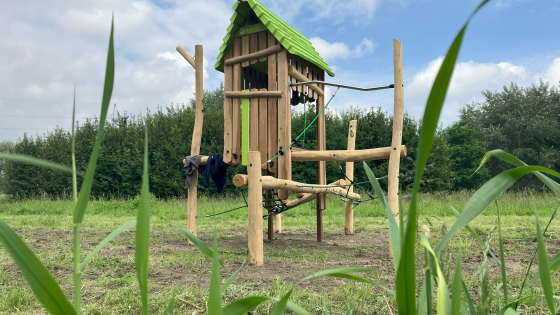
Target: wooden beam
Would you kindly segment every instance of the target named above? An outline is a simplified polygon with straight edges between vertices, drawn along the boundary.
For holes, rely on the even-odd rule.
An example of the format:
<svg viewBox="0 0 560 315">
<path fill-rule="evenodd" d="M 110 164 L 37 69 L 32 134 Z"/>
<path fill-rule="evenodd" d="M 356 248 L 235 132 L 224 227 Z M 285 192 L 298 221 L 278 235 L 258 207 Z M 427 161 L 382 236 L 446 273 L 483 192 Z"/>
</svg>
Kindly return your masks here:
<svg viewBox="0 0 560 315">
<path fill-rule="evenodd" d="M 232 65 L 252 60 L 256 58 L 267 57 L 271 55 L 275 54 L 281 51 L 283 46 L 279 45 L 275 45 L 275 46 L 265 49 L 252 53 L 236 57 L 233 57 L 224 61 L 224 66 Z"/>
<path fill-rule="evenodd" d="M 277 114 L 278 110 L 277 105 L 277 98 L 271 97 L 268 100 L 268 138 L 268 156 L 267 160 L 273 158 L 277 153 L 278 139 L 277 135 L 278 131 L 277 124 Z M 275 54 L 268 56 L 268 91 L 277 91 L 277 79 L 276 75 L 277 71 L 277 59 Z M 274 36 L 271 32 L 268 32 L 268 46 L 270 47 L 276 44 L 276 40 Z M 266 165 L 267 169 L 273 173 L 277 173 L 277 161 L 272 166 Z"/>
<path fill-rule="evenodd" d="M 308 196 L 312 194 L 310 193 L 298 193 L 297 198 L 286 203 L 287 206 L 298 206 L 307 203 L 311 201 L 316 200 L 317 196 L 317 194 L 313 194 L 313 196 Z M 341 179 L 329 184 L 331 186 L 346 185 L 347 181 L 343 179 Z"/>
<path fill-rule="evenodd" d="M 318 185 L 301 183 L 289 180 L 279 179 L 269 176 L 261 176 L 262 184 L 262 189 L 283 189 L 287 191 L 310 193 L 329 193 L 344 196 L 347 194 L 347 190 L 343 187 L 325 187 L 329 185 Z M 241 188 L 245 188 L 249 187 L 251 178 L 247 175 L 242 174 L 238 174 L 234 176 L 233 182 L 236 187 Z M 353 192 L 346 195 L 349 197 L 355 199 L 360 199 L 360 195 Z"/>
<path fill-rule="evenodd" d="M 278 129 L 278 143 L 276 147 L 276 152 L 283 150 L 288 146 L 292 139 L 288 137 L 289 121 L 291 121 L 290 110 L 289 84 L 288 65 L 288 52 L 283 48 L 281 52 L 278 53 L 278 66 L 277 70 L 278 76 L 278 89 L 283 90 L 287 93 L 286 97 L 278 99 L 278 121 L 277 125 Z M 275 162 L 278 164 L 278 178 L 283 179 L 288 179 L 287 163 L 289 163 L 288 156 L 291 150 L 286 150 L 282 156 L 281 154 Z M 280 199 L 287 199 L 288 195 L 288 190 L 279 190 L 278 193 Z"/>
<path fill-rule="evenodd" d="M 267 47 L 267 31 L 263 31 L 258 33 L 258 38 L 259 44 L 258 42 L 259 50 L 260 51 L 265 50 Z M 266 62 L 267 60 L 267 56 L 262 56 L 264 57 L 260 57 L 259 60 L 261 62 Z"/>
<path fill-rule="evenodd" d="M 233 104 L 232 115 L 233 119 L 232 124 L 233 133 L 232 140 L 232 161 L 235 165 L 241 163 L 241 120 L 240 99 L 233 99 Z M 241 65 L 236 63 L 233 67 L 233 87 L 232 91 L 241 91 Z M 233 49 L 233 56 L 235 57 L 240 55 L 241 51 L 241 37 L 236 37 L 238 38 L 234 38 Z"/>
<path fill-rule="evenodd" d="M 263 248 L 262 195 L 261 170 L 260 152 L 256 151 L 249 151 L 248 156 L 247 175 L 250 179 L 248 185 L 248 222 L 249 226 L 248 231 L 248 260 L 251 265 L 262 266 L 264 262 Z"/>
<path fill-rule="evenodd" d="M 311 81 L 292 66 L 288 66 L 288 74 L 293 77 L 297 79 L 300 82 L 306 82 Z M 308 87 L 314 91 L 320 96 L 324 95 L 324 91 L 315 84 L 309 84 Z"/>
<path fill-rule="evenodd" d="M 224 96 L 224 142 L 223 161 L 227 163 L 232 162 L 232 149 L 233 125 L 232 120 L 233 100 L 228 98 Z M 224 66 L 224 92 L 232 91 L 233 85 L 233 66 Z M 233 56 L 233 47 L 229 47 L 226 52 L 225 55 L 226 58 Z"/>
<path fill-rule="evenodd" d="M 393 44 L 394 72 L 394 101 L 393 124 L 392 142 L 389 161 L 388 180 L 388 203 L 394 216 L 397 217 L 399 213 L 398 197 L 399 189 L 399 173 L 400 161 L 402 146 L 403 111 L 404 109 L 403 84 L 403 68 L 402 45 L 398 40 L 394 39 Z"/>
<path fill-rule="evenodd" d="M 345 203 L 345 235 L 353 234 L 353 205 L 350 203 Z M 353 151 L 355 148 L 355 144 L 357 128 L 357 120 L 352 120 L 349 125 L 348 140 L 347 151 Z M 354 178 L 354 162 L 346 162 L 346 175 L 351 182 Z M 353 193 L 353 186 L 349 186 L 349 191 Z"/>
<path fill-rule="evenodd" d="M 325 112 L 321 110 L 325 107 L 325 95 L 321 96 L 318 96 L 316 110 L 317 113 L 322 112 L 319 116 L 317 122 L 317 151 L 322 151 L 326 150 L 326 133 Z M 316 164 L 317 168 L 316 177 L 316 183 L 320 185 L 326 185 L 326 161 L 318 161 Z M 317 200 L 317 207 L 318 211 L 326 210 L 327 202 L 325 193 L 324 195 L 319 196 Z M 317 77 L 318 80 L 322 80 L 324 77 L 324 71 L 316 67 Z M 322 241 L 322 229 L 320 234 L 318 228 L 318 241 Z M 320 88 L 324 88 L 321 84 Z M 317 215 L 319 216 L 319 211 Z"/>
<path fill-rule="evenodd" d="M 267 98 L 259 98 L 259 107 L 258 128 L 258 132 L 259 134 L 258 139 L 259 143 L 258 148 L 259 146 L 259 152 L 261 152 L 261 161 L 267 161 L 268 147 L 268 134 L 267 136 L 268 128 L 268 109 Z M 268 165 L 263 165 L 262 169 L 266 170 Z M 260 91 L 268 91 L 261 87 Z"/>
<path fill-rule="evenodd" d="M 296 151 L 292 152 L 292 161 L 332 161 L 353 162 L 357 162 L 374 160 L 389 159 L 392 151 L 392 147 L 381 148 L 347 151 L 349 150 L 336 150 L 314 151 Z M 406 146 L 402 145 L 400 148 L 400 157 L 406 156 L 407 152 Z"/>
<path fill-rule="evenodd" d="M 192 67 L 196 69 L 196 65 L 195 60 L 181 45 L 177 45 L 176 49 L 189 63 Z"/>
<path fill-rule="evenodd" d="M 271 97 L 275 97 L 282 98 L 283 96 L 283 91 L 254 91 L 251 88 L 251 92 L 234 91 L 226 92 L 225 91 L 225 96 L 228 98 L 254 98 Z"/>
<path fill-rule="evenodd" d="M 250 48 L 250 53 L 254 53 L 258 51 L 258 34 L 256 33 L 254 33 L 249 35 L 249 39 L 250 43 L 249 42 Z M 251 60 L 250 59 L 250 64 L 254 64 L 258 62 L 258 59 L 256 58 Z"/>
</svg>

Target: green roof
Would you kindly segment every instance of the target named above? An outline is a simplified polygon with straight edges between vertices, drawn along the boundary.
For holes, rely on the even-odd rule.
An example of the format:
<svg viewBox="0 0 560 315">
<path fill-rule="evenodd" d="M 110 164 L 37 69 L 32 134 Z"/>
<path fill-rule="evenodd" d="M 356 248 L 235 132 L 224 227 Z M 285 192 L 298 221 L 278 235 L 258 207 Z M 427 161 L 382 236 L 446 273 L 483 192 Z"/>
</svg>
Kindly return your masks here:
<svg viewBox="0 0 560 315">
<path fill-rule="evenodd" d="M 224 60 L 225 49 L 233 44 L 234 35 L 249 16 L 252 9 L 260 20 L 290 54 L 296 55 L 314 64 L 325 71 L 333 78 L 334 74 L 312 45 L 310 41 L 302 34 L 285 22 L 256 0 L 245 0 L 249 7 L 237 1 L 233 7 L 234 13 L 230 20 L 232 22 L 227 29 L 228 32 L 224 38 L 215 66 L 216 70 L 223 72 Z"/>
</svg>

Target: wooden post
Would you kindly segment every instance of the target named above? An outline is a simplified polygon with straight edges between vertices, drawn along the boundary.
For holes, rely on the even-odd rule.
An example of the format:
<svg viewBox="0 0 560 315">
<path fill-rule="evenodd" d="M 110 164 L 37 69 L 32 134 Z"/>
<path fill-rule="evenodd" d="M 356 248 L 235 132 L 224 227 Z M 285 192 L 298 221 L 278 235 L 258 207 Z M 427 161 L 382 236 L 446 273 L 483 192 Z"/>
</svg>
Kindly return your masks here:
<svg viewBox="0 0 560 315">
<path fill-rule="evenodd" d="M 250 264 L 258 266 L 263 266 L 263 234 L 262 201 L 261 163 L 260 152 L 256 151 L 248 151 L 248 163 L 247 167 L 248 177 L 248 222 L 249 226 L 248 233 L 248 259 Z"/>
<path fill-rule="evenodd" d="M 323 242 L 323 223 L 322 212 L 326 207 L 326 194 L 319 194 L 317 200 L 316 206 L 317 216 L 317 242 Z M 323 110 L 317 121 L 317 151 L 326 150 L 326 139 L 325 118 L 325 114 Z M 320 161 L 316 163 L 317 170 L 316 173 L 316 183 L 319 185 L 326 185 L 326 161 Z M 318 97 L 316 110 L 317 114 L 325 107 L 325 95 Z M 318 80 L 323 79 L 324 71 L 316 76 Z M 321 90 L 324 90 L 324 86 L 320 85 Z"/>
<path fill-rule="evenodd" d="M 291 121 L 290 110 L 289 84 L 288 65 L 288 57 L 286 49 L 283 49 L 278 55 L 278 67 L 277 71 L 278 75 L 278 90 L 282 90 L 286 95 L 282 98 L 278 98 L 278 143 L 276 153 L 285 149 L 290 144 L 291 140 L 287 138 L 289 126 L 289 121 Z M 289 179 L 287 164 L 292 160 L 288 158 L 290 154 L 290 150 L 286 150 L 283 154 L 278 157 L 276 161 L 278 165 L 278 178 L 283 179 Z M 288 190 L 279 190 L 278 193 L 280 199 L 287 199 L 288 195 Z"/>
<path fill-rule="evenodd" d="M 268 100 L 268 152 L 268 159 L 273 158 L 277 153 L 278 142 L 277 135 L 278 130 L 277 125 L 277 99 L 274 97 L 269 97 Z M 276 54 L 275 54 L 268 57 L 268 91 L 277 91 L 277 80 L 276 76 L 277 70 L 277 64 Z M 268 46 L 270 47 L 276 45 L 276 40 L 274 36 L 271 32 L 268 32 Z M 278 161 L 274 161 L 274 166 L 266 165 L 267 169 L 274 173 L 277 173 L 277 167 Z M 288 91 L 284 92 L 288 94 Z"/>
<path fill-rule="evenodd" d="M 233 131 L 232 140 L 232 157 L 231 159 L 232 163 L 237 164 L 241 163 L 241 120 L 240 103 L 240 99 L 233 99 L 232 120 L 232 127 Z M 233 74 L 232 91 L 241 91 L 241 64 L 234 64 L 233 67 Z M 241 42 L 239 37 L 234 39 L 233 48 L 233 56 L 235 57 L 240 56 Z"/>
<path fill-rule="evenodd" d="M 191 147 L 191 156 L 200 154 L 200 148 L 203 122 L 203 105 L 202 101 L 203 95 L 203 45 L 196 45 L 195 48 L 195 104 L 195 122 L 193 132 Z M 193 173 L 193 180 L 190 187 L 188 189 L 188 220 L 187 227 L 189 231 L 195 235 L 197 235 L 197 224 L 196 220 L 197 212 L 197 188 L 198 172 L 196 169 Z"/>
<path fill-rule="evenodd" d="M 345 235 L 353 234 L 353 205 L 349 203 L 345 203 Z M 355 145 L 357 126 L 357 120 L 351 120 L 349 126 L 348 141 L 347 150 L 351 151 L 355 149 Z M 346 175 L 348 179 L 353 180 L 354 170 L 354 162 L 346 162 Z M 353 192 L 353 186 L 349 186 L 349 192 Z M 352 184 L 349 181 L 348 184 Z"/>
<path fill-rule="evenodd" d="M 403 93 L 403 68 L 402 45 L 398 40 L 394 39 L 393 41 L 394 73 L 394 110 L 393 119 L 392 148 L 389 160 L 388 183 L 388 203 L 394 216 L 398 218 L 399 212 L 398 198 L 399 188 L 399 172 L 401 149 L 402 139 L 403 117 L 404 100 Z"/>
<path fill-rule="evenodd" d="M 223 161 L 226 163 L 230 163 L 232 160 L 232 136 L 233 138 L 232 120 L 233 100 L 224 96 L 224 110 L 223 108 L 224 116 L 224 144 Z M 233 85 L 233 66 L 229 65 L 230 66 L 224 66 L 224 92 L 232 91 Z M 229 47 L 226 52 L 225 58 L 231 58 L 233 55 L 233 47 Z"/>
</svg>

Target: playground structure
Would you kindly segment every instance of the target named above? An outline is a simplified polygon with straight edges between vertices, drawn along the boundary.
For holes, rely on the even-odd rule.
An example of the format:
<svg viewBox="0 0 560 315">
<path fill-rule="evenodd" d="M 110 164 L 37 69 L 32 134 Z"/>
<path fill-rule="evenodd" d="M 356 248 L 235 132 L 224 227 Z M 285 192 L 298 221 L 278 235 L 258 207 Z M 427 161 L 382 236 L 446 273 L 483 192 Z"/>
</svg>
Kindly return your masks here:
<svg viewBox="0 0 560 315">
<path fill-rule="evenodd" d="M 360 194 L 353 191 L 354 162 L 389 159 L 388 186 L 388 202 L 394 216 L 398 216 L 398 195 L 400 158 L 406 155 L 406 148 L 402 143 L 403 108 L 403 75 L 401 42 L 393 40 L 394 83 L 386 86 L 366 89 L 325 82 L 325 72 L 333 78 L 334 74 L 305 37 L 266 8 L 256 0 L 238 0 L 233 7 L 234 13 L 215 65 L 215 69 L 224 73 L 224 140 L 223 161 L 228 164 L 247 164 L 247 174 L 237 174 L 232 181 L 237 188 L 248 188 L 248 254 L 250 263 L 258 266 L 263 265 L 263 218 L 268 218 L 268 238 L 272 241 L 274 231 L 282 233 L 281 212 L 311 201 L 316 201 L 317 221 L 317 242 L 323 242 L 322 212 L 327 206 L 326 194 L 337 194 L 345 201 L 345 234 L 353 234 L 353 206 L 362 201 Z M 390 147 L 360 150 L 355 150 L 355 142 L 358 131 L 356 119 L 349 123 L 347 150 L 326 150 L 325 111 L 336 92 L 325 105 L 325 85 L 367 91 L 394 88 L 394 109 L 392 143 Z M 292 139 L 291 116 L 291 106 L 301 102 L 315 103 L 317 116 L 310 124 L 317 123 L 317 149 L 311 150 L 296 147 L 297 142 L 304 132 Z M 196 70 L 196 114 L 190 155 L 199 155 L 203 122 L 203 47 L 196 44 L 194 59 L 181 45 L 176 49 Z M 316 184 L 307 184 L 292 181 L 292 163 L 300 161 L 316 161 Z M 188 189 L 188 230 L 197 235 L 197 170 L 193 182 Z M 346 162 L 346 177 L 330 184 L 326 183 L 326 161 Z M 299 192 L 295 199 L 289 200 L 290 192 Z M 208 157 L 203 157 L 200 164 L 204 165 Z M 268 214 L 263 216 L 263 207 L 268 210 Z"/>
</svg>

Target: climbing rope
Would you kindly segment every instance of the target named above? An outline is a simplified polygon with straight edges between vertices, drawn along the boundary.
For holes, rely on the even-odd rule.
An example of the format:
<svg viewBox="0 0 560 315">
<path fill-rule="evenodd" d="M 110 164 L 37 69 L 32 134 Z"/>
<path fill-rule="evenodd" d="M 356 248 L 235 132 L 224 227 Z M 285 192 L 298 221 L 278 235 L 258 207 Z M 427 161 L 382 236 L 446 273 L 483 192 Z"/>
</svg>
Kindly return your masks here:
<svg viewBox="0 0 560 315">
<path fill-rule="evenodd" d="M 280 156 L 280 155 L 284 155 L 284 152 L 289 149 L 292 145 L 296 144 L 300 137 L 302 137 L 305 133 L 314 123 L 323 112 L 329 105 L 332 100 L 336 95 L 337 92 L 339 88 L 337 88 L 337 89 L 333 94 L 330 99 L 325 106 L 316 116 L 306 128 L 294 139 L 292 141 L 287 147 L 279 151 L 279 153 L 274 157 L 262 164 L 261 167 L 266 165 L 270 163 Z"/>
</svg>

